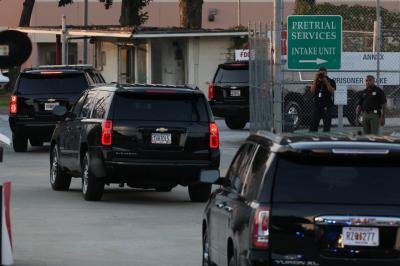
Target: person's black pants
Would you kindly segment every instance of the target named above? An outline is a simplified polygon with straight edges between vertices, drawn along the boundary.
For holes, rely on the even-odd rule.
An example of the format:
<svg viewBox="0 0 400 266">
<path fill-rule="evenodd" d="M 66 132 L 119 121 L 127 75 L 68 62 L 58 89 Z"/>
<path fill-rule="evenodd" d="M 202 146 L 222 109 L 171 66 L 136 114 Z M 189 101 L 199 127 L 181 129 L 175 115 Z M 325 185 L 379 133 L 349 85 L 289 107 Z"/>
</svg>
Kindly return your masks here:
<svg viewBox="0 0 400 266">
<path fill-rule="evenodd" d="M 317 132 L 318 130 L 319 124 L 321 119 L 323 119 L 323 131 L 325 132 L 329 132 L 331 127 L 332 111 L 332 106 L 314 105 L 313 107 L 312 118 L 310 128 L 310 132 Z"/>
</svg>

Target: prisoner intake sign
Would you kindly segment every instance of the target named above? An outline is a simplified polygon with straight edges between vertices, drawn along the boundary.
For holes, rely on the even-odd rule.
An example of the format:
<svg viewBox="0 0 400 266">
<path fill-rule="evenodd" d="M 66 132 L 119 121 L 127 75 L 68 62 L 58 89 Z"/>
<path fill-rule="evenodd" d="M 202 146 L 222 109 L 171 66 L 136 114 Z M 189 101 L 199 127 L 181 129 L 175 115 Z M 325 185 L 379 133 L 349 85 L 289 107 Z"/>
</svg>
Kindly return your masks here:
<svg viewBox="0 0 400 266">
<path fill-rule="evenodd" d="M 324 67 L 328 69 L 341 69 L 342 37 L 342 16 L 331 15 L 327 16 L 321 15 L 323 16 L 288 16 L 288 50 L 287 59 L 288 69 L 304 70 L 307 69 L 312 70 Z"/>
</svg>

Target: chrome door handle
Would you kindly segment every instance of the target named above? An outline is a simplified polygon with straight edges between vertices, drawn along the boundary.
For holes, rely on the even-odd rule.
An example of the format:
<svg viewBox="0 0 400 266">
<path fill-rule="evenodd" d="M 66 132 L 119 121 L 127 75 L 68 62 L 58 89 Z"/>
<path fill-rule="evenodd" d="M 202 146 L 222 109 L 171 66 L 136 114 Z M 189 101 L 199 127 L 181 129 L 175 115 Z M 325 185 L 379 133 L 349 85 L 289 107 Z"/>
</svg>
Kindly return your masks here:
<svg viewBox="0 0 400 266">
<path fill-rule="evenodd" d="M 232 210 L 234 209 L 228 206 L 225 206 L 225 210 L 230 213 L 230 212 L 234 211 Z"/>
<path fill-rule="evenodd" d="M 217 202 L 216 207 L 220 208 L 224 208 L 225 205 L 221 203 L 218 203 Z"/>
</svg>

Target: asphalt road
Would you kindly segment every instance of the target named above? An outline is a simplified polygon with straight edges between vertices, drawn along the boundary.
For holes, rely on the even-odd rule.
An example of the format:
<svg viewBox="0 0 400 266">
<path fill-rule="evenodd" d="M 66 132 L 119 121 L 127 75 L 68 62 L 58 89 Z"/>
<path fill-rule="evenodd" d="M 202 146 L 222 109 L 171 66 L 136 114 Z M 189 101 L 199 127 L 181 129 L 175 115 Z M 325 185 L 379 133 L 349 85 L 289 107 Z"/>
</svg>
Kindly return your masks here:
<svg viewBox="0 0 400 266">
<path fill-rule="evenodd" d="M 40 148 L 30 148 L 28 153 L 15 153 L 9 149 L 5 150 L 4 161 L 0 166 L 0 176 L 2 180 L 7 179 L 12 181 L 12 211 L 11 215 L 12 223 L 15 266 L 101 266 L 105 265 L 122 266 L 153 266 L 157 265 L 172 266 L 197 266 L 201 264 L 201 220 L 204 204 L 190 202 L 186 188 L 178 187 L 169 192 L 160 192 L 137 190 L 129 188 L 120 188 L 116 185 L 107 188 L 101 202 L 85 202 L 80 192 L 81 186 L 80 179 L 73 179 L 70 191 L 58 192 L 51 190 L 48 180 L 49 165 L 48 147 Z M 248 135 L 248 130 L 238 131 L 228 130 L 223 121 L 218 121 L 220 131 L 222 152 L 221 173 L 225 173 L 231 160 L 240 144 Z M 10 135 L 6 116 L 0 116 L 0 133 Z"/>
</svg>

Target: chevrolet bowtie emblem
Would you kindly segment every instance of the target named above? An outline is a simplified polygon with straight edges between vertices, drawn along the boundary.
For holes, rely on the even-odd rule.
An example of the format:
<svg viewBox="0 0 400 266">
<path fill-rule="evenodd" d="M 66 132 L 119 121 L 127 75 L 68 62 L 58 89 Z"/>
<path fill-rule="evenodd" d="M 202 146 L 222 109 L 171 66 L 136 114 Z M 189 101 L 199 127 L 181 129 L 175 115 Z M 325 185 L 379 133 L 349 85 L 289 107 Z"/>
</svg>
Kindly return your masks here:
<svg viewBox="0 0 400 266">
<path fill-rule="evenodd" d="M 55 99 L 49 99 L 46 101 L 51 102 L 55 102 L 57 100 Z"/>
<path fill-rule="evenodd" d="M 156 132 L 163 132 L 161 133 L 166 132 L 169 130 L 166 128 L 158 128 L 157 127 Z"/>
</svg>

